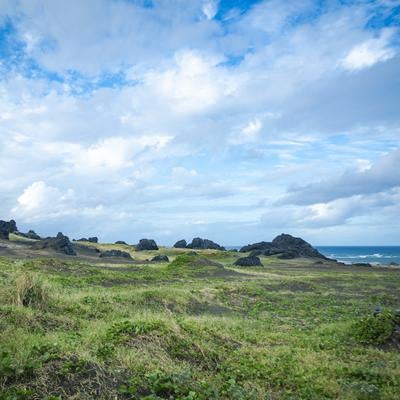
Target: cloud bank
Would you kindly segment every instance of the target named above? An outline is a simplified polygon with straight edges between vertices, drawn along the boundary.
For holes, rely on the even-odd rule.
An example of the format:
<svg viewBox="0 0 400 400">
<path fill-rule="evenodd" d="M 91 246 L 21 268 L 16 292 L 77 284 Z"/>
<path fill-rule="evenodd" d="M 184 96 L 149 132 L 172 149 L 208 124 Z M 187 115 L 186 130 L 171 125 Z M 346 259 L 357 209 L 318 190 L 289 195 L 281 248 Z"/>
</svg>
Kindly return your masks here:
<svg viewBox="0 0 400 400">
<path fill-rule="evenodd" d="M 399 4 L 391 1 L 356 2 L 278 1 L 157 1 L 98 0 L 61 2 L 34 0 L 27 2 L 2 1 L 0 7 L 0 218 L 16 218 L 22 228 L 33 228 L 47 236 L 61 229 L 74 237 L 95 235 L 110 241 L 121 239 L 133 242 L 148 235 L 167 245 L 182 237 L 205 236 L 227 245 L 267 239 L 283 230 L 302 235 L 317 244 L 398 244 L 399 230 L 400 153 Z"/>
</svg>

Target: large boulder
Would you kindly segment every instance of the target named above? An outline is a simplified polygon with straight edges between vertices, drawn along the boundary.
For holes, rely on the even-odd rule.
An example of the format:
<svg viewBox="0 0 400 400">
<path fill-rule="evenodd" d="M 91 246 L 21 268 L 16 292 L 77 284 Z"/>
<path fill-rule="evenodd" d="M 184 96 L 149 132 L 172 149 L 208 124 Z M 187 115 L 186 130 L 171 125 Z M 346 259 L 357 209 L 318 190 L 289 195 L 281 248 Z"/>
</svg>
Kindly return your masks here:
<svg viewBox="0 0 400 400">
<path fill-rule="evenodd" d="M 138 242 L 140 243 L 136 245 L 136 249 L 137 251 L 152 250 L 157 250 L 159 249 L 156 243 L 153 239 L 142 239 Z"/>
<path fill-rule="evenodd" d="M 113 249 L 111 250 L 109 250 L 103 251 L 100 255 L 101 258 L 123 258 L 132 260 L 132 259 L 131 255 L 127 252 L 119 250 Z"/>
<path fill-rule="evenodd" d="M 234 265 L 241 266 L 246 266 L 244 267 L 251 266 L 262 266 L 262 264 L 260 258 L 256 256 L 249 256 L 247 257 L 242 257 L 236 260 L 234 264 Z"/>
<path fill-rule="evenodd" d="M 272 242 L 260 242 L 241 247 L 240 252 L 251 252 L 249 256 L 269 256 L 276 255 L 282 259 L 291 259 L 299 257 L 309 257 L 327 259 L 308 243 L 300 238 L 294 237 L 288 234 L 282 234 L 274 238 Z"/>
<path fill-rule="evenodd" d="M 154 257 L 151 260 L 151 262 L 169 262 L 169 260 L 168 256 L 164 255 L 158 255 Z"/>
<path fill-rule="evenodd" d="M 18 231 L 16 224 L 16 223 L 14 220 L 10 220 L 9 222 L 1 220 L 0 221 L 0 238 L 8 240 L 9 238 L 9 234 Z"/>
<path fill-rule="evenodd" d="M 30 230 L 26 233 L 18 232 L 17 234 L 20 236 L 30 239 L 39 240 L 41 240 L 41 238 L 34 230 Z"/>
<path fill-rule="evenodd" d="M 41 238 L 34 230 L 30 230 L 25 234 L 24 235 L 24 236 L 30 239 L 39 240 L 41 240 Z"/>
<path fill-rule="evenodd" d="M 183 239 L 178 241 L 174 244 L 174 246 L 172 247 L 177 248 L 186 248 L 187 244 L 186 240 Z"/>
<path fill-rule="evenodd" d="M 198 238 L 198 237 L 193 239 L 191 243 L 186 246 L 187 248 L 194 249 L 209 249 L 220 250 L 225 251 L 225 248 L 214 242 L 210 240 L 206 239 Z"/>
<path fill-rule="evenodd" d="M 55 238 L 49 238 L 37 242 L 31 247 L 34 249 L 52 249 L 57 252 L 62 253 L 67 255 L 76 256 L 76 253 L 68 237 L 59 232 Z"/>
<path fill-rule="evenodd" d="M 294 256 L 290 258 L 301 257 L 313 257 L 327 259 L 318 250 L 312 247 L 309 243 L 302 239 L 297 237 L 294 237 L 288 234 L 282 234 L 273 239 L 272 243 L 275 248 L 284 250 L 284 253 L 291 254 Z"/>
<path fill-rule="evenodd" d="M 242 252 L 259 251 L 267 250 L 271 249 L 273 243 L 269 242 L 261 241 L 263 242 L 258 242 L 253 244 L 249 244 L 245 246 L 244 246 L 238 251 Z"/>
</svg>

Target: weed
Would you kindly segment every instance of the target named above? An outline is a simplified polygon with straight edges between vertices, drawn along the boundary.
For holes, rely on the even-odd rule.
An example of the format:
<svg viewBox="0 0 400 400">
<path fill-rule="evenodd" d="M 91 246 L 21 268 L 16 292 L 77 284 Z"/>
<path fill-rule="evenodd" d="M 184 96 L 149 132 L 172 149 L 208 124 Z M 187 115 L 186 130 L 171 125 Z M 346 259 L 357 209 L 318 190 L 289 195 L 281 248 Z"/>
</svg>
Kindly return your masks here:
<svg viewBox="0 0 400 400">
<path fill-rule="evenodd" d="M 48 290 L 45 286 L 43 280 L 36 274 L 24 272 L 17 277 L 15 281 L 15 301 L 17 305 L 41 309 L 45 309 L 48 304 L 49 299 Z"/>
<path fill-rule="evenodd" d="M 377 345 L 387 342 L 392 336 L 394 332 L 396 324 L 395 315 L 391 312 L 386 310 L 376 315 L 369 315 L 358 320 L 352 327 L 352 332 L 355 339 L 362 344 Z"/>
</svg>

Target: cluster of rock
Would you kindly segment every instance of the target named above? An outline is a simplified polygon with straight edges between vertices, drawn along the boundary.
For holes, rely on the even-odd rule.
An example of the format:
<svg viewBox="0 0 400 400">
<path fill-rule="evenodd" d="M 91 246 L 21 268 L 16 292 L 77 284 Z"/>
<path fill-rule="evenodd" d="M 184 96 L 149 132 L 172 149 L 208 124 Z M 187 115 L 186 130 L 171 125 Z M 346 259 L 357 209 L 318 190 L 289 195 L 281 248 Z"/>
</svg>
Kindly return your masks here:
<svg viewBox="0 0 400 400">
<path fill-rule="evenodd" d="M 91 237 L 87 238 L 83 238 L 77 240 L 79 241 L 94 243 L 98 243 L 98 237 Z"/>
<path fill-rule="evenodd" d="M 67 255 L 76 256 L 76 253 L 71 242 L 68 237 L 59 232 L 56 237 L 52 238 L 51 237 L 34 243 L 32 247 L 34 249 L 52 249 L 57 252 L 62 253 Z"/>
<path fill-rule="evenodd" d="M 226 249 L 213 241 L 208 239 L 204 239 L 197 237 L 193 238 L 192 242 L 188 244 L 184 239 L 178 241 L 174 244 L 174 248 L 179 248 L 198 249 L 211 249 L 225 251 Z"/>
<path fill-rule="evenodd" d="M 164 255 L 158 255 L 154 257 L 151 260 L 151 262 L 169 262 L 169 260 L 168 256 Z"/>
<path fill-rule="evenodd" d="M 0 238 L 8 240 L 9 238 L 9 234 L 11 233 L 18 232 L 17 225 L 16 227 L 16 223 L 14 220 L 10 220 L 9 222 L 1 220 L 0 221 Z"/>
<path fill-rule="evenodd" d="M 244 267 L 251 266 L 262 266 L 262 264 L 260 258 L 256 256 L 251 256 L 251 255 L 247 257 L 242 257 L 236 260 L 234 264 L 234 265 L 241 266 L 246 266 Z"/>
<path fill-rule="evenodd" d="M 119 258 L 132 259 L 131 255 L 127 252 L 119 250 L 111 249 L 113 250 L 108 250 L 101 252 L 100 257 L 103 258 Z"/>
<path fill-rule="evenodd" d="M 141 239 L 137 245 L 136 246 L 136 250 L 139 251 L 159 250 L 159 249 L 156 243 L 153 239 Z"/>
<path fill-rule="evenodd" d="M 7 240 L 9 239 L 9 235 L 10 233 L 14 233 L 18 235 L 19 236 L 31 239 L 40 240 L 41 238 L 35 231 L 31 230 L 30 229 L 27 233 L 19 232 L 15 222 L 14 220 L 6 221 L 0 220 L 0 238 L 3 239 Z"/>
<path fill-rule="evenodd" d="M 267 256 L 276 255 L 282 259 L 291 259 L 299 257 L 309 257 L 326 259 L 326 257 L 304 240 L 287 234 L 282 234 L 274 238 L 272 242 L 260 242 L 241 247 L 240 252 L 250 252 L 250 256 Z"/>
</svg>

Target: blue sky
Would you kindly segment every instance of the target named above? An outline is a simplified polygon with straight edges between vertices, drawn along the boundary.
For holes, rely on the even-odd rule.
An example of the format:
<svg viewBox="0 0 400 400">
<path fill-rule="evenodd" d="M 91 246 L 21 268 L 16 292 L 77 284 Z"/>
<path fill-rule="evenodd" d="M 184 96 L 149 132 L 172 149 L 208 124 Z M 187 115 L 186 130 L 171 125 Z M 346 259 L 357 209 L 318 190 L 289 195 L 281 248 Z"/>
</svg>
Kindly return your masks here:
<svg viewBox="0 0 400 400">
<path fill-rule="evenodd" d="M 298 235 L 317 245 L 400 244 L 400 0 L 348 1 L 141 0 L 29 1 L 0 0 L 0 219 L 15 218 L 23 231 L 32 228 L 42 235 L 53 235 L 60 230 L 73 237 L 97 235 L 103 240 L 136 242 L 143 237 L 151 237 L 163 244 L 173 244 L 177 239 L 203 236 L 229 246 L 269 239 L 282 232 Z"/>
</svg>

